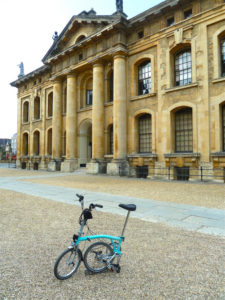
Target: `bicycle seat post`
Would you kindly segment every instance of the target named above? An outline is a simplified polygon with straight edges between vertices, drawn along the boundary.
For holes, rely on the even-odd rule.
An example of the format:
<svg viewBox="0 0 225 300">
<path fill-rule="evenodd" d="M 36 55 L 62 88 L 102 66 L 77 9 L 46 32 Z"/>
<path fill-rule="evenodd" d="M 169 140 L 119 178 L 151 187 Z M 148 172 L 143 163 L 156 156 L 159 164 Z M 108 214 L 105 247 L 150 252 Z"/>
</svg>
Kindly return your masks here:
<svg viewBox="0 0 225 300">
<path fill-rule="evenodd" d="M 124 234 L 127 224 L 130 213 L 130 211 L 128 211 L 127 214 L 126 218 L 122 232 L 121 236 L 124 236 Z"/>
</svg>

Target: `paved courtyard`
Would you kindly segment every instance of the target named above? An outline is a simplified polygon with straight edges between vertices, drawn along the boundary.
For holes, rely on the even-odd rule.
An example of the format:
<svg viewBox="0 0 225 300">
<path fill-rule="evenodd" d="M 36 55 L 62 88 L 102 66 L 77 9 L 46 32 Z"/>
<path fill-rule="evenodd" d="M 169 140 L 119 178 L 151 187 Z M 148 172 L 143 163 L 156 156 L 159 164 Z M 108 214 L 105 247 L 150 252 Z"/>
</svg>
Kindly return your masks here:
<svg viewBox="0 0 225 300">
<path fill-rule="evenodd" d="M 81 172 L 67 174 L 4 169 L 0 169 L 0 228 L 1 232 L 0 243 L 0 299 L 101 299 L 225 299 L 225 275 L 224 192 L 225 186 L 221 184 L 197 184 L 158 182 L 121 178 L 116 178 L 101 176 L 87 176 Z M 74 200 L 76 192 L 83 192 L 87 201 L 97 202 L 104 205 L 104 209 L 94 212 L 94 219 L 89 222 L 91 229 L 96 233 L 106 232 L 119 235 L 125 217 L 120 215 L 123 211 L 116 206 L 120 202 L 131 203 L 135 202 L 138 208 L 129 222 L 126 233 L 126 240 L 123 247 L 124 256 L 121 261 L 121 273 L 106 273 L 93 276 L 85 276 L 83 264 L 71 279 L 61 282 L 55 279 L 52 273 L 54 262 L 59 253 L 70 244 L 72 233 L 79 228 L 77 222 L 80 211 L 78 204 Z M 202 206 L 204 198 L 206 205 Z"/>
</svg>

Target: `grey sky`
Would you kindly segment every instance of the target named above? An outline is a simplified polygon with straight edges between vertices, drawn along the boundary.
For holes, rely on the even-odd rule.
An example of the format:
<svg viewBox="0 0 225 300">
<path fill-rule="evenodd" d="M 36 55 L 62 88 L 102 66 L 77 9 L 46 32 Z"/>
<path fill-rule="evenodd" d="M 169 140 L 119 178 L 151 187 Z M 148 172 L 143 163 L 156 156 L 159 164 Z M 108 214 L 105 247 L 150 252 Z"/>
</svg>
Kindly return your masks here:
<svg viewBox="0 0 225 300">
<path fill-rule="evenodd" d="M 42 59 L 52 44 L 52 38 L 54 31 L 61 32 L 72 16 L 78 14 L 84 10 L 89 10 L 92 8 L 99 14 L 113 14 L 116 10 L 115 0 L 84 0 L 80 1 L 74 0 L 41 0 L 37 1 L 27 0 L 9 0 L 7 1 L 1 1 L 0 8 L 0 30 L 1 40 L 0 55 L 1 59 L 0 66 L 1 70 L 0 75 L 1 90 L 0 107 L 0 138 L 10 138 L 17 131 L 17 89 L 10 86 L 9 83 L 17 79 L 19 72 L 18 64 L 22 61 L 24 62 L 25 75 L 42 65 Z M 161 0 L 124 0 L 123 5 L 124 11 L 130 18 L 162 2 Z"/>
</svg>

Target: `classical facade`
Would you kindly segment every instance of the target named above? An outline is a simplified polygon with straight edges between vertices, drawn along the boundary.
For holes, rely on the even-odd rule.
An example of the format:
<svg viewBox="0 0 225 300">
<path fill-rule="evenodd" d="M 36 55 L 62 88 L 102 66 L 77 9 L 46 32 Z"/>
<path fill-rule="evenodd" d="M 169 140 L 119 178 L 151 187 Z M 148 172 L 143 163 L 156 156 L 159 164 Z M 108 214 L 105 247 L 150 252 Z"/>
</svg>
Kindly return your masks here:
<svg viewBox="0 0 225 300">
<path fill-rule="evenodd" d="M 166 175 L 169 168 L 172 178 L 177 178 L 182 170 L 191 179 L 190 169 L 195 169 L 196 174 L 203 168 L 207 168 L 209 173 L 216 178 L 216 172 L 224 172 L 225 162 L 225 0 L 169 0 L 162 3 L 130 19 L 126 15 L 123 11 L 122 1 L 116 1 L 117 11 L 111 15 L 97 15 L 94 9 L 88 12 L 84 11 L 73 17 L 59 35 L 55 34 L 53 44 L 43 59 L 43 66 L 27 75 L 21 76 L 10 85 L 18 88 L 18 118 L 17 167 L 27 168 L 28 164 L 35 169 L 70 171 L 85 165 L 88 173 L 129 174 L 135 176 L 135 170 L 145 167 L 149 177 Z"/>
</svg>

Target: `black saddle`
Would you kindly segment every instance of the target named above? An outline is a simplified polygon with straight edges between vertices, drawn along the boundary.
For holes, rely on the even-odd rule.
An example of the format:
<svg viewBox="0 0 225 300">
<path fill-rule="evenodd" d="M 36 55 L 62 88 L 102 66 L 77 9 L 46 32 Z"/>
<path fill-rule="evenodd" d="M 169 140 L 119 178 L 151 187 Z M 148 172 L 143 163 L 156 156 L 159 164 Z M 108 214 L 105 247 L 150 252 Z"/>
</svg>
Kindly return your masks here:
<svg viewBox="0 0 225 300">
<path fill-rule="evenodd" d="M 119 204 L 119 207 L 123 208 L 129 211 L 135 211 L 136 209 L 136 205 L 132 204 Z"/>
</svg>

